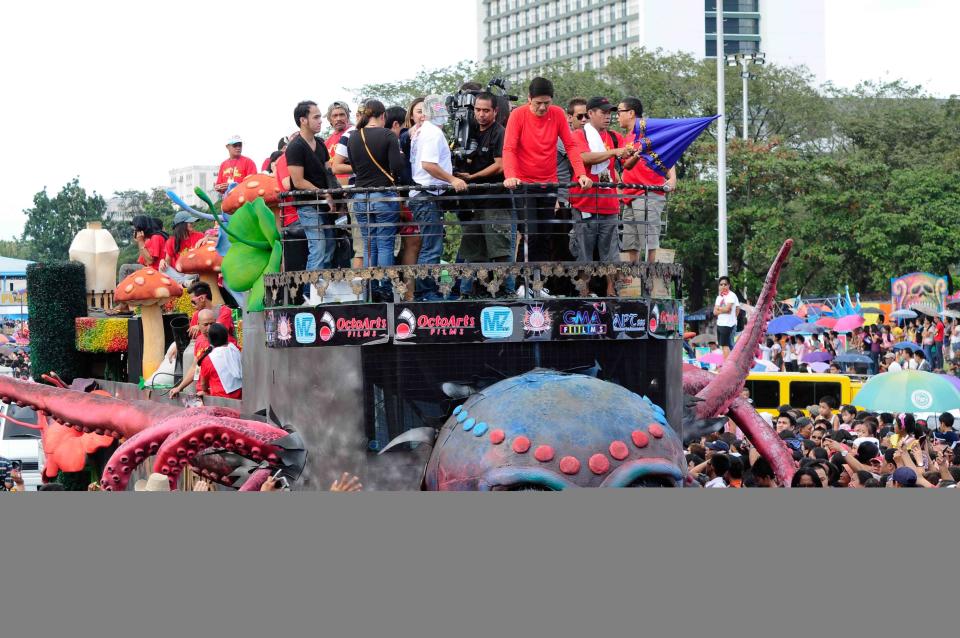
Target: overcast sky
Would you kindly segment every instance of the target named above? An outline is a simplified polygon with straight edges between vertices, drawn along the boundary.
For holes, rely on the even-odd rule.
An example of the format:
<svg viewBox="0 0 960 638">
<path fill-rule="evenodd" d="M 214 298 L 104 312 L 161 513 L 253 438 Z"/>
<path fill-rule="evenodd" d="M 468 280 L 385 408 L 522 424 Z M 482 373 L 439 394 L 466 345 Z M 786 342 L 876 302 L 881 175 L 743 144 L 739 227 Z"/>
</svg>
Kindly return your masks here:
<svg viewBox="0 0 960 638">
<path fill-rule="evenodd" d="M 410 77 L 420 69 L 449 65 L 476 56 L 476 0 L 450 0 L 426 4 L 376 0 L 359 3 L 286 1 L 214 3 L 176 0 L 154 3 L 119 1 L 90 3 L 35 0 L 4 4 L 0 33 L 0 57 L 4 62 L 4 95 L 0 105 L 0 164 L 7 186 L 0 194 L 0 239 L 19 236 L 34 194 L 45 186 L 52 196 L 75 175 L 86 189 L 108 196 L 114 191 L 166 185 L 170 168 L 199 164 L 217 164 L 225 158 L 225 140 L 235 132 L 245 138 L 244 152 L 259 165 L 292 126 L 292 106 L 302 98 L 322 104 L 353 97 L 347 88 Z M 830 0 L 827 4 L 827 78 L 845 87 L 867 78 L 904 78 L 939 95 L 960 94 L 960 81 L 948 43 L 960 19 L 960 2 L 941 0 Z M 350 26 L 363 16 L 362 40 L 348 42 Z M 424 8 L 416 19 L 399 15 L 396 7 Z"/>
</svg>

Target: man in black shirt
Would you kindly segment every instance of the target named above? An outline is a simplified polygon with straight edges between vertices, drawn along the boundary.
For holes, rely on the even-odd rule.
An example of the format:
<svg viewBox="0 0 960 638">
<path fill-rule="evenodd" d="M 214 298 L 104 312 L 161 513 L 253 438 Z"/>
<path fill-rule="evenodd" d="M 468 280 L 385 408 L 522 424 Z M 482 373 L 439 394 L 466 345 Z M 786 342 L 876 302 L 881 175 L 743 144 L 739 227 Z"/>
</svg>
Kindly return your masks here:
<svg viewBox="0 0 960 638">
<path fill-rule="evenodd" d="M 322 115 L 315 102 L 304 101 L 295 106 L 294 117 L 301 133 L 288 144 L 285 153 L 293 190 L 316 190 L 336 188 L 337 184 L 326 165 L 329 155 L 324 143 L 316 137 L 323 125 Z M 306 237 L 308 249 L 307 270 L 317 270 L 330 268 L 335 244 L 329 205 L 330 195 L 320 196 L 324 201 L 318 204 L 318 195 L 296 195 L 298 218 Z"/>
<path fill-rule="evenodd" d="M 498 193 L 495 189 L 476 192 L 480 199 L 465 202 L 458 215 L 462 221 L 483 223 L 464 224 L 459 256 L 464 262 L 506 262 L 515 260 L 515 253 L 511 210 L 504 199 L 489 197 Z M 466 161 L 466 170 L 454 174 L 468 183 L 499 183 L 503 182 L 502 152 L 505 129 L 497 120 L 497 100 L 490 92 L 482 92 L 474 99 L 474 115 L 478 128 L 474 135 L 477 142 L 476 151 Z M 461 281 L 461 295 L 468 295 L 472 293 L 471 281 Z M 513 294 L 513 281 L 506 281 L 506 293 Z"/>
</svg>

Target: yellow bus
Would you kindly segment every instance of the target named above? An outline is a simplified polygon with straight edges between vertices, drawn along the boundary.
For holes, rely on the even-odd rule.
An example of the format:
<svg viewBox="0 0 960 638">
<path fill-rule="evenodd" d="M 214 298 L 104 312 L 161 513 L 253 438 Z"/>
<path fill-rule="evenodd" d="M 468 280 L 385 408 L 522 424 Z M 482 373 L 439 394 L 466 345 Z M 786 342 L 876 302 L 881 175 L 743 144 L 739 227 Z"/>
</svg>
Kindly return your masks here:
<svg viewBox="0 0 960 638">
<path fill-rule="evenodd" d="M 745 387 L 749 392 L 755 408 L 760 412 L 764 412 L 776 416 L 781 405 L 788 404 L 807 413 L 806 408 L 811 405 L 817 405 L 823 396 L 832 396 L 838 401 L 838 405 L 849 404 L 856 405 L 855 398 L 863 384 L 861 380 L 840 374 L 828 374 L 777 372 L 752 372 L 748 375 Z"/>
</svg>

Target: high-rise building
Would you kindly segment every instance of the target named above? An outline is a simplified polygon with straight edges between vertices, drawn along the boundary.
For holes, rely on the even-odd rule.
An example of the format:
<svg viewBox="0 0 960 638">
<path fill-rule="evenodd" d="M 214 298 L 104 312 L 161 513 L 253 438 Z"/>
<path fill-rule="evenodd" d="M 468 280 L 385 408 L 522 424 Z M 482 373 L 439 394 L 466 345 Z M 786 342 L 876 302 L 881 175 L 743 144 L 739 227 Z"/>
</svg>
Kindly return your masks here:
<svg viewBox="0 0 960 638">
<path fill-rule="evenodd" d="M 194 188 L 199 187 L 203 190 L 215 201 L 217 197 L 214 187 L 219 168 L 218 166 L 208 166 L 197 165 L 169 170 L 170 181 L 169 188 L 188 204 L 192 206 L 205 206 L 200 198 L 195 195 Z"/>
<path fill-rule="evenodd" d="M 529 76 L 550 62 L 573 61 L 579 69 L 603 68 L 609 58 L 625 56 L 632 47 L 688 52 L 698 57 L 714 57 L 716 53 L 716 0 L 479 0 L 478 56 L 480 61 L 502 67 L 512 79 Z M 786 65 L 806 65 L 818 79 L 825 79 L 825 0 L 723 0 L 725 53 L 763 51 L 769 62 Z"/>
</svg>

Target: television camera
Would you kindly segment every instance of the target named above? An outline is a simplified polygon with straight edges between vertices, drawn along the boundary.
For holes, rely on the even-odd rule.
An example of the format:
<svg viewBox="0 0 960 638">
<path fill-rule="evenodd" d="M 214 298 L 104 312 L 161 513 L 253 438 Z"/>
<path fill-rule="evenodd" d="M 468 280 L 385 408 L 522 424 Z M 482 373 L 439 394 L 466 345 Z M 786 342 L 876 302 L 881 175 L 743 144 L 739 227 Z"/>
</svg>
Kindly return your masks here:
<svg viewBox="0 0 960 638">
<path fill-rule="evenodd" d="M 492 78 L 485 89 L 471 88 L 470 84 L 465 85 L 456 93 L 447 97 L 446 105 L 452 121 L 454 143 L 452 153 L 452 162 L 456 171 L 464 170 L 468 159 L 476 152 L 478 145 L 475 135 L 477 128 L 473 108 L 477 96 L 485 91 L 495 96 L 497 115 L 497 122 L 505 126 L 510 113 L 510 103 L 519 100 L 517 96 L 509 94 L 510 82 L 502 78 Z"/>
</svg>

